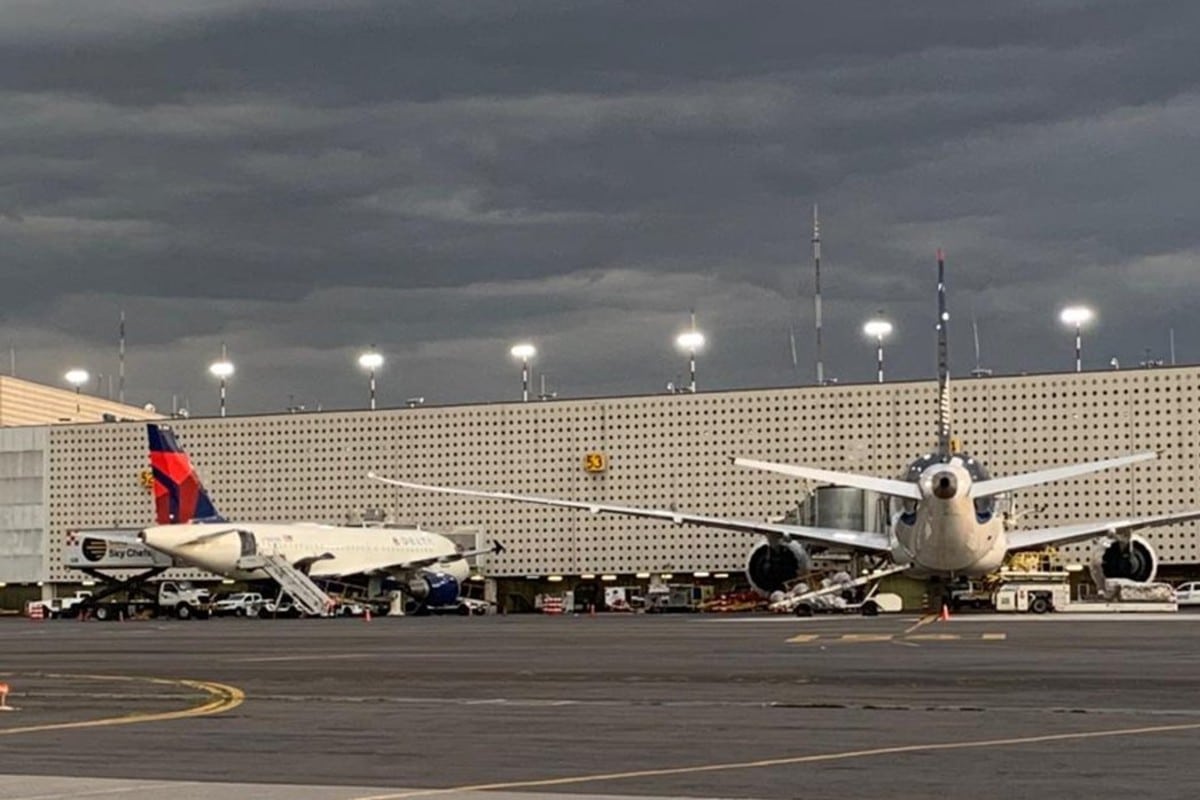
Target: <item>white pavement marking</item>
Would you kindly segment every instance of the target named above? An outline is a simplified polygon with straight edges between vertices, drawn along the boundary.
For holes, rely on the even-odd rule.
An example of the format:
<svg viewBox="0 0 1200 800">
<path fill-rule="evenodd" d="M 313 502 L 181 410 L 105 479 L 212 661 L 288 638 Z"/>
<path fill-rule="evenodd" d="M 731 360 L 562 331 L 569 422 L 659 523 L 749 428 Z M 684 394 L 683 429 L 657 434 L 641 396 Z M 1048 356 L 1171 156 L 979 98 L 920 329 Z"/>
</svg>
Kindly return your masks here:
<svg viewBox="0 0 1200 800">
<path fill-rule="evenodd" d="M 256 663 L 279 662 L 340 660 L 348 660 L 385 657 L 392 658 L 415 657 L 424 657 L 424 654 L 405 654 L 379 651 L 381 652 L 349 653 L 323 654 L 314 654 L 282 656 L 240 657 L 227 660 L 232 663 Z"/>
<path fill-rule="evenodd" d="M 240 798 L 253 798 L 257 800 L 349 800 L 383 793 L 403 795 L 428 791 L 419 788 L 350 786 L 323 786 L 202 782 L 180 781 L 176 782 L 16 775 L 0 775 L 0 800 L 65 800 L 95 797 L 105 800 L 144 800 L 148 797 L 169 797 L 173 800 L 236 800 Z M 434 790 L 448 800 L 545 800 L 552 796 L 544 792 L 479 791 L 456 791 Z M 628 795 L 571 794 L 572 800 L 705 800 L 695 797 L 686 798 L 640 795 L 634 798 Z"/>
</svg>

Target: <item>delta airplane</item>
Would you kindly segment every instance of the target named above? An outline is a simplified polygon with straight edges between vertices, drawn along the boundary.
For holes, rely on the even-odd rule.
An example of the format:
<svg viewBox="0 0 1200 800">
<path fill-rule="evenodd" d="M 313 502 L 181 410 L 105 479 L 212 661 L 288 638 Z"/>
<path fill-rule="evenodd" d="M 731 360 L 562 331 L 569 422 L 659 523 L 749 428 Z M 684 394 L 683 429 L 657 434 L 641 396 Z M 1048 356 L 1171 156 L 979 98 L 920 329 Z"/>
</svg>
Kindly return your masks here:
<svg viewBox="0 0 1200 800">
<path fill-rule="evenodd" d="M 945 579 L 982 576 L 997 570 L 1009 553 L 1100 538 L 1106 539 L 1095 560 L 1104 579 L 1123 578 L 1143 582 L 1153 581 L 1158 560 L 1148 541 L 1131 533 L 1135 530 L 1200 518 L 1200 509 L 1151 516 L 1105 520 L 1030 530 L 1009 530 L 1004 515 L 997 513 L 996 497 L 1021 489 L 1153 459 L 1157 454 L 1148 452 L 993 479 L 979 461 L 952 448 L 944 258 L 938 250 L 937 322 L 938 398 L 936 451 L 915 460 L 898 480 L 741 458 L 732 459 L 737 465 L 812 481 L 873 491 L 900 501 L 887 532 L 870 532 L 713 517 L 681 512 L 429 485 L 371 475 L 376 480 L 411 489 L 653 519 L 765 536 L 748 554 L 747 576 L 755 587 L 768 595 L 810 569 L 809 546 L 855 551 L 887 559 L 917 577 Z"/>
<path fill-rule="evenodd" d="M 471 574 L 467 558 L 485 552 L 502 553 L 503 547 L 498 541 L 485 550 L 461 552 L 451 540 L 436 533 L 410 528 L 341 527 L 306 523 L 230 522 L 219 515 L 191 463 L 170 428 L 150 423 L 148 429 L 157 523 L 137 534 L 140 541 L 180 563 L 244 581 L 265 580 L 269 576 L 260 568 L 245 568 L 247 557 L 269 555 L 282 557 L 290 566 L 316 580 L 357 578 L 391 580 L 397 588 L 424 606 L 453 606 L 459 599 L 461 583 Z"/>
</svg>

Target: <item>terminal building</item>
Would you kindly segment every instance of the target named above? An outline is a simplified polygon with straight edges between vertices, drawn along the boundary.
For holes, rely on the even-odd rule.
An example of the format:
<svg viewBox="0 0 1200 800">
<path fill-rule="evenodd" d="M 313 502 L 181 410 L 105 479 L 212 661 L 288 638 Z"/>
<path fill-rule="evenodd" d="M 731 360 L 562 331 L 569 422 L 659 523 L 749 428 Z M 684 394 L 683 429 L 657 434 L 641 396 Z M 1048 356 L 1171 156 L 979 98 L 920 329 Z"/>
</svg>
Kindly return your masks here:
<svg viewBox="0 0 1200 800">
<path fill-rule="evenodd" d="M 218 510 L 230 520 L 331 522 L 377 517 L 441 532 L 469 531 L 508 548 L 482 565 L 487 576 L 511 584 L 612 576 L 627 584 L 653 576 L 740 578 L 755 540 L 746 534 L 678 526 L 669 523 L 398 489 L 368 479 L 371 472 L 425 483 L 542 495 L 750 519 L 777 519 L 794 512 L 811 488 L 783 476 L 735 467 L 732 455 L 886 476 L 900 476 L 910 461 L 935 446 L 935 382 L 921 381 L 538 401 L 173 420 L 177 436 L 199 470 Z M 973 378 L 953 382 L 954 438 L 998 476 L 1147 450 L 1159 451 L 1158 460 L 1027 490 L 1016 497 L 1019 527 L 1040 527 L 1094 519 L 1156 514 L 1199 506 L 1196 482 L 1200 451 L 1200 366 Z M 0 429 L 0 582 L 9 587 L 36 587 L 44 594 L 81 579 L 63 564 L 63 544 L 71 530 L 136 528 L 153 522 L 144 421 L 152 412 L 125 406 L 68 413 L 57 405 L 35 423 Z M 1157 551 L 1161 573 L 1173 578 L 1200 577 L 1200 526 L 1191 522 L 1144 532 Z M 1068 564 L 1090 559 L 1088 544 L 1062 548 L 1057 557 Z M 0 416 L 9 408 L 10 383 L 0 381 Z M 67 411 L 75 410 L 75 393 L 46 389 L 66 396 Z"/>
</svg>

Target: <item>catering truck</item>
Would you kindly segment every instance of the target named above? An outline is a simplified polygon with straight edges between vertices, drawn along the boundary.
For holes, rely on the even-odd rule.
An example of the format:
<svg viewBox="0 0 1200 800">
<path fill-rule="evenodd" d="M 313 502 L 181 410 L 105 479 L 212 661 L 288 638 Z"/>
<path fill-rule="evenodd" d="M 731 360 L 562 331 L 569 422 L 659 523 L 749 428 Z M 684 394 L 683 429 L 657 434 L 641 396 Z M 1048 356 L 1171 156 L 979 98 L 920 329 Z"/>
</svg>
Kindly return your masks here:
<svg viewBox="0 0 1200 800">
<path fill-rule="evenodd" d="M 209 615 L 210 592 L 185 580 L 165 579 L 159 577 L 174 565 L 170 557 L 146 547 L 136 539 L 136 531 L 106 530 L 100 531 L 68 531 L 63 554 L 64 564 L 89 576 L 97 585 L 90 591 L 79 592 L 68 610 L 58 612 L 57 616 L 76 616 L 100 620 L 125 619 L 142 616 L 172 616 L 181 619 L 204 618 Z"/>
</svg>

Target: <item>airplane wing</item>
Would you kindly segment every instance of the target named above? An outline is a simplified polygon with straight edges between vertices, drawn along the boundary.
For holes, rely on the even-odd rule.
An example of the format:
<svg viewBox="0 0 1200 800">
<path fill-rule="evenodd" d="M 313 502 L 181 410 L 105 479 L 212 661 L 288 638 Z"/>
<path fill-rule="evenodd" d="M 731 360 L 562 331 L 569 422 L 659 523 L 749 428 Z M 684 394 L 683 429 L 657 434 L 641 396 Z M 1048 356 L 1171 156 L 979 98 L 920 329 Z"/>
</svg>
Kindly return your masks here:
<svg viewBox="0 0 1200 800">
<path fill-rule="evenodd" d="M 1119 534 L 1141 529 L 1200 519 L 1200 510 L 1191 510 L 1148 517 L 1113 519 L 1041 529 L 1008 531 L 1007 536 L 1008 550 L 1013 551 L 1037 548 L 1051 544 L 1067 544 L 1086 540 L 1107 534 Z"/>
<path fill-rule="evenodd" d="M 922 498 L 919 487 L 911 482 L 815 468 L 768 462 L 742 458 L 732 458 L 733 463 L 740 466 L 787 475 L 813 481 L 869 490 L 886 495 L 917 500 Z"/>
<path fill-rule="evenodd" d="M 387 478 L 371 473 L 367 477 L 384 483 L 417 490 L 481 498 L 529 503 L 554 507 L 580 509 L 595 514 L 603 513 L 668 521 L 674 523 L 716 528 L 766 536 L 774 540 L 799 541 L 841 548 L 877 553 L 891 553 L 888 535 L 881 533 L 801 526 L 713 517 L 668 510 L 651 509 L 496 492 L 434 486 Z"/>
<path fill-rule="evenodd" d="M 507 550 L 501 542 L 496 541 L 488 547 L 447 555 L 430 557 L 381 567 L 378 571 L 383 572 L 426 568 L 439 564 L 445 564 L 486 553 L 497 554 L 503 553 Z"/>
<path fill-rule="evenodd" d="M 1057 481 L 1149 460 L 1158 457 L 1156 452 L 1145 452 L 1132 455 L 1099 461 L 1065 466 L 1011 476 L 986 480 L 972 484 L 970 491 L 971 497 L 985 497 Z"/>
</svg>

